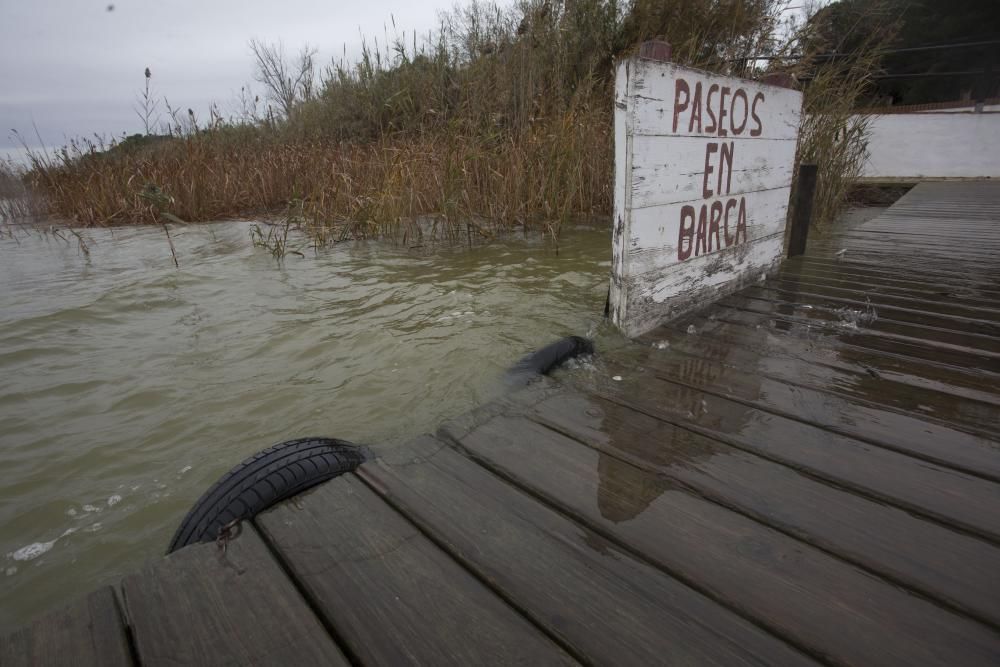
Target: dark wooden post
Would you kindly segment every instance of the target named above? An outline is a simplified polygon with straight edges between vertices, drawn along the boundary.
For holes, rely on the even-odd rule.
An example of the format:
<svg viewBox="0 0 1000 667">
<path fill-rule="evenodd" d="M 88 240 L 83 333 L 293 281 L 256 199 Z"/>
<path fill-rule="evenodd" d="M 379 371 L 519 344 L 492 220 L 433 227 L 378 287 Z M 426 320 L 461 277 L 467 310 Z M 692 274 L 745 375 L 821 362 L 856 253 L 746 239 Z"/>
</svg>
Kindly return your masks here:
<svg viewBox="0 0 1000 667">
<path fill-rule="evenodd" d="M 640 58 L 648 59 L 663 62 L 669 62 L 672 56 L 672 47 L 668 42 L 662 41 L 646 41 L 640 45 L 638 54 Z"/>
<path fill-rule="evenodd" d="M 801 164 L 799 168 L 794 209 L 794 216 L 792 222 L 788 248 L 788 258 L 803 254 L 806 248 L 809 226 L 811 221 L 813 204 L 817 179 L 817 164 Z"/>
</svg>

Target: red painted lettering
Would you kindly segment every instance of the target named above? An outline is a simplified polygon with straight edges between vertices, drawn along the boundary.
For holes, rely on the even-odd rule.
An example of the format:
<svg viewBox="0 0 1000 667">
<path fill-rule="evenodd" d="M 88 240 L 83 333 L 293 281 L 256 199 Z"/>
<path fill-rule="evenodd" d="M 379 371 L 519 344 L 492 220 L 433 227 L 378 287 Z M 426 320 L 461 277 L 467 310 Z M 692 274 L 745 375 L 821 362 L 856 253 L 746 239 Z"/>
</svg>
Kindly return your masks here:
<svg viewBox="0 0 1000 667">
<path fill-rule="evenodd" d="M 703 182 L 703 189 L 702 196 L 707 199 L 713 196 L 713 192 L 708 186 L 710 174 L 711 175 L 715 169 L 710 165 L 711 159 L 711 155 L 718 150 L 718 143 L 710 142 L 706 144 L 705 167 Z"/>
<path fill-rule="evenodd" d="M 746 208 L 745 198 L 740 198 L 737 220 L 735 240 L 737 244 L 740 242 L 740 235 L 742 231 L 742 234 L 743 243 L 747 241 L 747 231 Z"/>
<path fill-rule="evenodd" d="M 718 184 L 716 190 L 717 194 L 729 194 L 731 190 L 731 185 L 733 165 L 734 142 L 722 143 L 720 153 L 720 163 L 718 173 Z M 726 178 L 725 187 L 723 191 L 723 177 L 724 173 Z"/>
<path fill-rule="evenodd" d="M 710 253 L 713 249 L 712 239 L 714 234 L 716 250 L 722 248 L 719 235 L 719 224 L 723 215 L 723 206 L 721 201 L 714 201 L 711 206 L 707 243 L 707 249 Z"/>
<path fill-rule="evenodd" d="M 727 114 L 726 107 L 726 98 L 730 92 L 730 88 L 723 86 L 720 92 L 720 104 L 718 124 L 718 136 L 725 137 L 727 136 L 727 132 L 723 125 Z"/>
<path fill-rule="evenodd" d="M 711 134 L 717 131 L 717 122 L 715 114 L 712 108 L 712 95 L 717 92 L 719 88 L 718 84 L 711 84 L 708 89 L 706 96 L 705 105 L 706 111 L 711 121 L 711 125 L 705 124 L 704 133 Z"/>
<path fill-rule="evenodd" d="M 754 97 L 751 109 L 751 115 L 756 125 L 756 129 L 750 129 L 750 137 L 756 137 L 762 135 L 762 124 L 757 112 L 757 106 L 759 102 L 762 102 L 766 99 L 763 93 L 758 92 Z"/>
<path fill-rule="evenodd" d="M 690 90 L 686 81 L 678 77 L 675 84 L 675 93 L 673 119 L 673 132 L 676 132 L 678 127 L 678 120 L 680 113 L 686 109 L 690 100 Z"/>
<path fill-rule="evenodd" d="M 741 87 L 735 91 L 732 100 L 730 110 L 730 118 L 732 133 L 739 136 L 744 130 L 748 121 L 749 115 L 749 102 L 745 91 Z M 740 125 L 736 126 L 736 114 L 735 112 L 737 100 L 742 100 L 742 121 Z"/>
<path fill-rule="evenodd" d="M 691 255 L 693 247 L 693 238 L 695 226 L 695 211 L 693 206 L 689 205 L 684 205 L 681 210 L 678 244 L 677 248 L 678 252 L 678 260 L 681 261 L 688 259 Z M 686 224 L 687 220 L 691 224 Z"/>
<path fill-rule="evenodd" d="M 697 133 L 702 134 L 702 114 L 701 109 L 702 87 L 701 82 L 697 82 L 692 100 L 692 106 L 688 132 L 691 133 L 695 132 L 695 126 L 697 123 Z"/>
<path fill-rule="evenodd" d="M 706 252 L 707 233 L 707 206 L 702 204 L 700 211 L 697 229 L 695 247 L 695 257 Z"/>
<path fill-rule="evenodd" d="M 731 246 L 734 242 L 734 240 L 730 233 L 728 225 L 730 210 L 736 207 L 737 203 L 737 199 L 731 199 L 726 202 L 723 221 L 723 228 L 726 247 Z M 693 217 L 693 210 L 692 212 L 692 219 Z"/>
</svg>

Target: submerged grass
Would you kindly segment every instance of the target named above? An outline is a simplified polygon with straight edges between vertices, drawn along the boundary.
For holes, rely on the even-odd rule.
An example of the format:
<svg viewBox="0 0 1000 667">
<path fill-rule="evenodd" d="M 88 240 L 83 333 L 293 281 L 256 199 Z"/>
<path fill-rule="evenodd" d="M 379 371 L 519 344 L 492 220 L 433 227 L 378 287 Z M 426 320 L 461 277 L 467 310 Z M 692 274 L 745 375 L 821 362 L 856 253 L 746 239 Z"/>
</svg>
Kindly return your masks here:
<svg viewBox="0 0 1000 667">
<path fill-rule="evenodd" d="M 46 211 L 84 226 L 193 221 L 287 213 L 279 227 L 257 228 L 254 242 L 284 256 L 290 227 L 306 231 L 318 245 L 341 240 L 388 236 L 406 241 L 432 237 L 465 242 L 517 229 L 542 231 L 556 238 L 567 219 L 580 214 L 609 215 L 612 201 L 612 73 L 614 61 L 648 38 L 670 40 L 675 61 L 729 74 L 752 76 L 765 73 L 751 56 L 801 48 L 801 40 L 779 45 L 775 38 L 786 0 L 528 0 L 509 8 L 473 2 L 445 16 L 438 31 L 422 38 L 403 32 L 364 43 L 358 63 L 334 62 L 323 72 L 318 86 L 287 87 L 272 79 L 273 105 L 258 115 L 257 98 L 237 116 L 224 121 L 214 108 L 207 127 L 200 127 L 192 111 L 185 119 L 165 103 L 171 119 L 161 136 L 136 136 L 122 142 L 75 141 L 54 156 L 34 155 L 26 183 L 44 198 Z M 849 181 L 859 157 L 856 139 L 865 128 L 847 127 L 847 142 L 827 140 L 844 124 L 842 116 L 825 115 L 816 120 L 801 151 L 804 159 L 822 158 L 820 212 L 843 194 L 841 186 L 822 188 L 844 173 Z M 814 77 L 806 96 L 817 110 L 837 102 L 843 72 Z M 280 58 L 280 51 L 256 44 L 269 57 Z M 312 58 L 300 61 L 312 77 Z"/>
</svg>

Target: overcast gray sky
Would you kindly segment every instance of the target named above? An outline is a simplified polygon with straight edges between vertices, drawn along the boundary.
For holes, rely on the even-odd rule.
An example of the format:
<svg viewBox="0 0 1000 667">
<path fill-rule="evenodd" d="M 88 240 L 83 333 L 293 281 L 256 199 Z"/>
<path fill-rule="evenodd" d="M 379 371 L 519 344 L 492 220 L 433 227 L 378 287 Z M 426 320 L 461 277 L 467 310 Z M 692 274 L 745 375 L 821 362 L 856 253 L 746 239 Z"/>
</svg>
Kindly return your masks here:
<svg viewBox="0 0 1000 667">
<path fill-rule="evenodd" d="M 154 90 L 180 109 L 193 108 L 203 119 L 210 103 L 216 100 L 224 112 L 231 109 L 240 86 L 252 80 L 253 65 L 247 44 L 250 38 L 282 42 L 290 53 L 307 43 L 319 47 L 322 64 L 343 53 L 345 44 L 349 56 L 358 53 L 361 33 L 381 39 L 392 15 L 399 30 L 424 32 L 436 26 L 439 12 L 450 8 L 453 0 L 269 0 L 0 0 L 0 154 L 17 145 L 10 131 L 15 128 L 32 146 L 38 143 L 31 123 L 35 122 L 46 146 L 62 145 L 71 137 L 90 134 L 117 135 L 141 131 L 142 125 L 132 109 L 144 82 L 143 69 L 150 66 Z"/>
</svg>

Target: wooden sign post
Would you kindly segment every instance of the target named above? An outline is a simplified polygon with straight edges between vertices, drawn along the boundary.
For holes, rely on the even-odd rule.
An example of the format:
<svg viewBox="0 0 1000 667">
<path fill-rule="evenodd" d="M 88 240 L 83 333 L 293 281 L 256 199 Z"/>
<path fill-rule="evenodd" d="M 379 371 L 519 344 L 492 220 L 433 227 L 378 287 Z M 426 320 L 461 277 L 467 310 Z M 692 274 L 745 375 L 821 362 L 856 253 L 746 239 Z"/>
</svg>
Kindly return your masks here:
<svg viewBox="0 0 1000 667">
<path fill-rule="evenodd" d="M 621 62 L 617 70 L 615 109 L 615 175 L 613 255 L 610 306 L 612 321 L 628 336 L 637 336 L 667 320 L 709 303 L 758 278 L 781 261 L 803 94 L 783 87 L 708 73 L 638 56 Z"/>
</svg>

